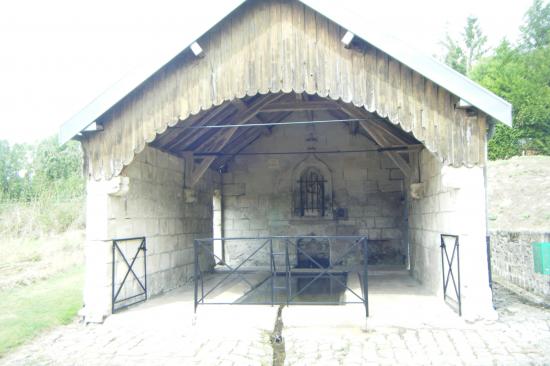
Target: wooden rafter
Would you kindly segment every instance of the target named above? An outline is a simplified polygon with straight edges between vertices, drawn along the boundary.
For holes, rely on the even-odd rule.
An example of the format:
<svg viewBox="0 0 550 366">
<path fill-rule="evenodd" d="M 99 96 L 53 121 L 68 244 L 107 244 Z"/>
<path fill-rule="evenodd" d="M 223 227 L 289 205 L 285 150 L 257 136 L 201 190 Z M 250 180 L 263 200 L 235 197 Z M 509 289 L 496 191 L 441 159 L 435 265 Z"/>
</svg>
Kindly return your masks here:
<svg viewBox="0 0 550 366">
<path fill-rule="evenodd" d="M 359 124 L 362 127 L 369 133 L 377 144 L 383 148 L 386 147 L 391 147 L 393 144 L 388 141 L 384 135 L 374 129 L 372 125 L 365 121 L 360 121 Z M 408 176 L 409 178 L 411 169 L 407 161 L 398 153 L 394 151 L 384 151 L 384 155 L 385 154 L 394 162 L 407 178 Z"/>
<path fill-rule="evenodd" d="M 203 132 L 200 137 L 187 144 L 185 150 L 202 151 L 206 151 L 216 144 L 220 137 L 220 134 L 226 129 L 210 129 L 206 128 L 197 130 Z M 249 107 L 247 104 L 240 100 L 232 101 L 233 108 L 237 113 L 246 111 Z M 231 139 L 234 140 L 247 133 L 251 129 L 247 128 L 237 128 L 237 130 Z M 258 113 L 250 119 L 250 122 L 257 124 L 267 122 Z M 256 126 L 255 129 L 265 133 L 269 132 L 269 127 L 260 127 Z M 221 124 L 232 124 L 233 118 L 229 118 L 222 121 Z"/>
<path fill-rule="evenodd" d="M 388 122 L 384 121 L 381 117 L 376 116 L 374 113 L 369 116 L 369 122 L 379 131 L 387 136 L 393 141 L 398 144 L 410 144 L 417 141 L 417 140 L 409 136 L 400 129 L 396 127 L 389 126 Z"/>
<path fill-rule="evenodd" d="M 310 109 L 306 110 L 307 119 L 310 121 L 313 121 L 314 119 L 314 111 L 313 109 Z M 309 100 L 310 101 L 311 100 L 308 94 L 306 93 L 302 93 L 298 95 L 300 95 L 300 99 L 307 102 L 306 104 L 310 104 Z M 331 105 L 333 104 L 331 101 Z"/>
<path fill-rule="evenodd" d="M 409 161 L 411 169 L 410 179 L 410 183 L 418 183 L 420 180 L 419 163 L 420 165 L 419 159 L 419 155 L 420 149 L 415 149 L 417 150 L 413 150 L 409 151 Z"/>
<path fill-rule="evenodd" d="M 396 143 L 405 145 L 405 142 L 392 135 L 383 132 L 383 130 L 372 121 L 370 116 L 354 107 L 342 104 L 340 105 L 341 109 L 353 118 L 361 119 L 358 124 L 372 137 L 374 142 L 382 148 L 394 146 Z M 411 169 L 409 163 L 398 153 L 394 151 L 384 151 L 383 153 L 390 158 L 403 173 L 406 177 L 410 177 L 411 173 Z M 391 141 L 396 140 L 398 141 Z"/>
<path fill-rule="evenodd" d="M 186 124 L 186 125 L 178 128 L 178 133 L 176 138 L 172 139 L 169 143 L 165 144 L 165 148 L 169 150 L 177 150 L 184 146 L 188 145 L 192 143 L 203 136 L 209 130 L 203 129 L 198 129 L 190 131 L 188 128 L 192 124 Z M 228 118 L 233 114 L 238 112 L 229 104 L 224 106 L 221 106 L 209 112 L 201 119 L 197 123 L 193 123 L 192 126 L 203 126 L 213 122 L 215 120 L 224 120 Z"/>
<path fill-rule="evenodd" d="M 256 129 L 249 132 L 245 133 L 238 137 L 234 137 L 233 140 L 234 142 L 237 138 L 239 139 L 238 143 L 233 146 L 233 143 L 230 148 L 228 144 L 229 149 L 225 149 L 221 152 L 234 155 L 222 157 L 218 157 L 219 162 L 215 165 L 221 166 L 245 149 L 259 138 L 263 136 L 266 136 L 271 133 L 271 130 L 267 129 L 259 130 Z M 272 123 L 283 120 L 293 112 L 287 112 L 282 114 L 274 115 L 264 121 L 266 123 Z M 266 131 L 270 131 L 267 134 Z"/>
<path fill-rule="evenodd" d="M 198 114 L 189 117 L 185 120 L 180 120 L 175 126 L 167 128 L 167 130 L 156 138 L 150 145 L 157 147 L 163 146 L 164 147 L 169 144 L 178 139 L 181 135 L 181 131 L 184 131 L 188 126 L 193 124 L 200 119 L 204 115 Z"/>
<path fill-rule="evenodd" d="M 282 97 L 284 94 L 269 94 L 264 96 L 257 102 L 255 102 L 252 106 L 248 106 L 239 100 L 236 105 L 240 111 L 231 118 L 231 124 L 240 125 L 246 124 L 249 121 L 266 106 Z M 237 132 L 238 127 L 233 127 L 225 130 L 217 135 L 217 137 L 213 143 L 209 145 L 206 152 L 213 151 L 219 151 L 223 149 L 231 139 L 233 135 Z M 188 183 L 192 187 L 198 182 L 212 163 L 217 158 L 214 156 L 207 156 L 196 166 L 194 168 Z"/>
</svg>

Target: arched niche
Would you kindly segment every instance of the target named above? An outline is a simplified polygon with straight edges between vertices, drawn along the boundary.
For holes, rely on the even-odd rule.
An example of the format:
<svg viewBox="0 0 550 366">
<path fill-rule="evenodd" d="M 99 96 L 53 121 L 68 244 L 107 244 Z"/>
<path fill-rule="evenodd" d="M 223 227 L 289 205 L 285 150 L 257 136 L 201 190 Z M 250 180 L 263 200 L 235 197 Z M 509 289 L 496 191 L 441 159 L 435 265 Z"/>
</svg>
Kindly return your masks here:
<svg viewBox="0 0 550 366">
<path fill-rule="evenodd" d="M 312 153 L 300 162 L 293 168 L 291 184 L 292 200 L 292 205 L 291 209 L 293 218 L 314 219 L 333 219 L 333 193 L 332 172 L 328 165 Z M 322 202 L 320 206 L 308 204 L 304 205 L 305 193 L 309 198 L 312 195 L 318 196 Z"/>
</svg>

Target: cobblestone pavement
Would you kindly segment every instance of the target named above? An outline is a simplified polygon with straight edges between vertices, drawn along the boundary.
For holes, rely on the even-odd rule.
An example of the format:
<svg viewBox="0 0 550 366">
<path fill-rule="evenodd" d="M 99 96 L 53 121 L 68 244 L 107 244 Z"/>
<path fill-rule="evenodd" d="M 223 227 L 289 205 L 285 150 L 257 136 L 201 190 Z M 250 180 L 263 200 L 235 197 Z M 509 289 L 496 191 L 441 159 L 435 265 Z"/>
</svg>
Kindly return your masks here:
<svg viewBox="0 0 550 366">
<path fill-rule="evenodd" d="M 60 365 L 64 366 L 129 365 L 271 365 L 272 349 L 270 342 L 270 335 L 275 317 L 276 309 L 269 307 L 209 307 L 199 308 L 198 317 L 194 320 L 191 290 L 185 289 L 175 291 L 137 306 L 130 310 L 121 312 L 107 318 L 103 324 L 84 324 L 77 322 L 56 329 L 40 337 L 0 360 L 0 365 Z M 230 313 L 231 317 L 223 322 L 217 313 Z M 242 319 L 242 327 L 236 328 L 238 319 Z M 251 312 L 255 317 L 246 317 Z"/>
<path fill-rule="evenodd" d="M 237 306 L 223 308 L 209 307 L 199 308 L 199 316 L 194 324 L 191 320 L 192 309 L 188 300 L 189 292 L 177 291 L 129 310 L 109 317 L 103 325 L 87 325 L 76 323 L 59 328 L 40 337 L 0 360 L 0 365 L 194 365 L 271 365 L 273 356 L 270 340 L 277 308 Z M 359 327 L 326 325 L 298 326 L 284 320 L 286 308 L 283 312 L 285 353 L 285 364 L 290 365 L 488 365 L 550 365 L 550 310 L 524 304 L 515 296 L 499 288 L 496 293 L 499 320 L 473 323 L 460 322 L 453 326 L 389 327 L 372 325 L 366 333 Z"/>
<path fill-rule="evenodd" d="M 304 326 L 305 322 L 294 326 L 285 323 L 283 334 L 285 341 L 285 365 L 459 365 L 550 365 L 550 310 L 526 304 L 519 298 L 505 289 L 495 286 L 495 302 L 500 320 L 469 323 L 459 322 L 442 326 L 426 325 L 415 327 L 385 326 L 371 325 L 366 333 L 360 329 L 347 326 L 342 327 Z"/>
</svg>

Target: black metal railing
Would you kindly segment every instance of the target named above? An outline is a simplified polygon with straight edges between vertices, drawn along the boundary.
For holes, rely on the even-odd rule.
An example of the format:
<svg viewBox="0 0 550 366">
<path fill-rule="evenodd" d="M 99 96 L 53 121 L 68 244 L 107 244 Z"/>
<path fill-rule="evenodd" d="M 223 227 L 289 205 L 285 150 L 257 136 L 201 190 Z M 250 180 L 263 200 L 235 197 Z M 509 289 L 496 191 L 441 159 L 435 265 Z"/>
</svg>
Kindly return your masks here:
<svg viewBox="0 0 550 366">
<path fill-rule="evenodd" d="M 461 299 L 460 272 L 459 245 L 459 237 L 456 235 L 441 234 L 441 257 L 443 280 L 443 288 L 444 300 L 454 306 L 458 312 L 459 316 L 462 316 Z M 451 255 L 449 258 L 449 253 L 447 241 L 450 241 L 452 249 Z M 449 284 L 452 284 L 453 293 L 448 293 Z"/>
<path fill-rule="evenodd" d="M 365 316 L 369 316 L 368 297 L 368 280 L 367 265 L 368 259 L 367 240 L 366 236 L 273 236 L 269 237 L 243 237 L 198 239 L 194 241 L 194 298 L 195 312 L 199 304 L 221 305 L 238 304 L 275 305 L 313 305 L 364 304 Z M 214 241 L 221 241 L 225 247 L 225 260 L 222 260 L 221 255 L 214 252 L 213 245 Z M 315 247 L 315 241 L 327 245 L 329 249 L 317 251 Z M 305 257 L 311 262 L 307 267 L 299 265 Z M 319 257 L 329 255 L 328 259 Z M 301 245 L 305 240 L 308 245 Z M 301 262 L 297 261 L 300 255 Z"/>
<path fill-rule="evenodd" d="M 135 238 L 113 239 L 112 245 L 112 313 L 127 307 L 147 300 L 147 278 L 146 255 L 146 237 L 133 237 Z M 144 264 L 139 270 L 137 264 L 138 260 Z M 130 273 L 133 277 L 130 285 L 128 280 Z M 118 278 L 123 272 L 124 274 L 119 283 Z M 141 271 L 142 267 L 143 272 L 138 274 L 137 271 Z"/>
</svg>

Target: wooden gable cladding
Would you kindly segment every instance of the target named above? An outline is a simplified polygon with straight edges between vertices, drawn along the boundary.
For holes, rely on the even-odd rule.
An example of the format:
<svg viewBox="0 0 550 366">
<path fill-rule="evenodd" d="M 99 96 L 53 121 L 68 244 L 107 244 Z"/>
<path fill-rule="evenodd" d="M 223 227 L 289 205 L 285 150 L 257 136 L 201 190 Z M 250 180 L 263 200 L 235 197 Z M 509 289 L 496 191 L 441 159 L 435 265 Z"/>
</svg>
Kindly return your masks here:
<svg viewBox="0 0 550 366">
<path fill-rule="evenodd" d="M 103 125 L 103 131 L 84 136 L 83 143 L 89 174 L 98 179 L 118 175 L 122 170 L 145 145 L 154 141 L 171 126 L 190 126 L 201 122 L 210 110 L 227 102 L 267 93 L 305 93 L 343 102 L 376 114 L 410 133 L 446 164 L 456 166 L 484 165 L 486 118 L 482 113 L 470 114 L 465 110 L 455 108 L 458 98 L 382 52 L 363 42 L 357 41 L 349 48 L 345 48 L 340 41 L 346 30 L 296 1 L 249 1 L 198 40 L 204 51 L 204 57 L 196 58 L 187 50 L 165 66 L 100 118 L 97 122 Z M 211 116 L 212 120 L 223 118 L 232 121 L 230 116 Z"/>
</svg>

